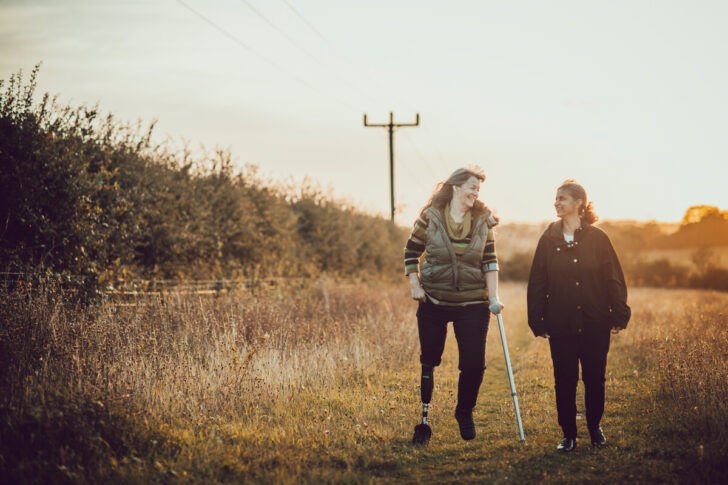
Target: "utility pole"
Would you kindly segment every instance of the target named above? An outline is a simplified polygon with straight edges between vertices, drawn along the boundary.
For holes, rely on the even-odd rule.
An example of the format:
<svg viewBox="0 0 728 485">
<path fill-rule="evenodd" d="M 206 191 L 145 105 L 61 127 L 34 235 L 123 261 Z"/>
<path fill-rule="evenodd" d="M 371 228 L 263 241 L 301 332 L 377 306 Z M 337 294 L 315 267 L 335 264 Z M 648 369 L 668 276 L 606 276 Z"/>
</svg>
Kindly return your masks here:
<svg viewBox="0 0 728 485">
<path fill-rule="evenodd" d="M 417 113 L 415 123 L 401 123 L 395 124 L 394 119 L 393 112 L 389 112 L 389 123 L 385 124 L 369 124 L 367 121 L 367 114 L 364 114 L 363 120 L 365 127 L 383 127 L 388 128 L 389 138 L 390 177 L 390 195 L 391 217 L 391 221 L 394 222 L 395 209 L 394 186 L 394 129 L 401 127 L 419 126 L 420 118 L 419 113 Z"/>
</svg>

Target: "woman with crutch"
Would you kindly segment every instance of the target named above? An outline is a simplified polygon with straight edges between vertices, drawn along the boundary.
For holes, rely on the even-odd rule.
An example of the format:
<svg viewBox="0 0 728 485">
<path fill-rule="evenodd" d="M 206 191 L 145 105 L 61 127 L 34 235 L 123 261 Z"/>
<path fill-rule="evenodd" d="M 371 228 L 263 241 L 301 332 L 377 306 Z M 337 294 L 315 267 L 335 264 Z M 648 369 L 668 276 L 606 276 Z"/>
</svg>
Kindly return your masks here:
<svg viewBox="0 0 728 485">
<path fill-rule="evenodd" d="M 493 230 L 498 221 L 487 207 L 478 199 L 480 186 L 486 177 L 480 168 L 460 168 L 439 185 L 415 223 L 404 252 L 405 272 L 410 281 L 412 298 L 419 301 L 417 315 L 421 355 L 421 397 L 423 405 L 423 422 L 415 427 L 413 443 L 426 444 L 431 436 L 431 429 L 427 423 L 427 415 L 434 385 L 434 368 L 440 364 L 447 332 L 447 323 L 452 321 L 458 346 L 460 372 L 455 416 L 463 440 L 472 440 L 476 434 L 472 413 L 475 406 L 485 367 L 485 348 L 490 312 L 499 313 L 504 307 L 498 297 L 498 267 Z M 424 251 L 425 259 L 419 267 L 419 259 Z"/>
<path fill-rule="evenodd" d="M 531 268 L 527 293 L 529 325 L 535 335 L 549 339 L 555 382 L 555 392 L 558 422 L 563 432 L 563 439 L 556 449 L 562 453 L 575 450 L 577 436 L 576 413 L 576 394 L 580 362 L 585 391 L 586 422 L 592 446 L 604 446 L 607 442 L 599 424 L 604 411 L 606 366 L 611 334 L 616 334 L 627 326 L 631 313 L 627 300 L 627 290 L 619 261 L 607 235 L 592 225 L 597 219 L 584 188 L 573 180 L 566 180 L 557 190 L 554 206 L 559 220 L 550 224 L 539 240 Z"/>
</svg>

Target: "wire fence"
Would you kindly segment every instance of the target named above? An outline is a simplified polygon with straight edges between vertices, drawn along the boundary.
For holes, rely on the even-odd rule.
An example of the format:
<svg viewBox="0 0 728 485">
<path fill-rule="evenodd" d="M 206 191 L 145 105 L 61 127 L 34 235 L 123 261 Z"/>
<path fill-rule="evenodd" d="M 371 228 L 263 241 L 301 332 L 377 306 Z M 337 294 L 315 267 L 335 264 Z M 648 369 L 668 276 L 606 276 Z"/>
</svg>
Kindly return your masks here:
<svg viewBox="0 0 728 485">
<path fill-rule="evenodd" d="M 110 285 L 103 291 L 103 296 L 115 305 L 122 306 L 133 306 L 149 304 L 153 300 L 163 299 L 170 296 L 181 296 L 186 295 L 219 297 L 223 295 L 235 292 L 264 293 L 277 290 L 309 288 L 315 286 L 320 286 L 325 293 L 331 277 L 318 276 L 316 277 L 255 277 L 231 279 L 205 279 L 201 280 L 163 279 L 148 280 L 144 279 L 135 279 L 125 282 L 117 287 Z M 31 286 L 37 286 L 42 279 L 38 274 L 15 272 L 0 272 L 0 287 L 5 289 L 14 287 L 21 283 Z"/>
</svg>

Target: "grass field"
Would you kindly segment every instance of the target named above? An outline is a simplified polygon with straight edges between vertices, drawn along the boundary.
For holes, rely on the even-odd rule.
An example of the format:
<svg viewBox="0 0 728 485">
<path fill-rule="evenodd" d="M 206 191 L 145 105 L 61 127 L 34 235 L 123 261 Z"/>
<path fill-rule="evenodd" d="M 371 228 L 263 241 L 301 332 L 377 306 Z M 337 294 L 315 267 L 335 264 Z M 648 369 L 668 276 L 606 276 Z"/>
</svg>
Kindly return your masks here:
<svg viewBox="0 0 728 485">
<path fill-rule="evenodd" d="M 428 447 L 413 447 L 409 441 L 420 414 L 418 348 L 414 310 L 406 286 L 335 284 L 289 289 L 261 295 L 239 294 L 216 299 L 176 298 L 132 308 L 73 309 L 46 296 L 8 298 L 2 308 L 2 396 L 0 400 L 0 482 L 59 483 L 420 483 L 580 483 L 589 482 L 726 483 L 728 479 L 728 294 L 679 290 L 633 289 L 629 297 L 634 316 L 627 331 L 613 337 L 607 372 L 607 403 L 603 426 L 610 446 L 595 451 L 584 441 L 567 457 L 554 453 L 561 435 L 556 420 L 548 342 L 532 338 L 525 319 L 525 287 L 521 284 L 503 284 L 501 295 L 507 306 L 504 316 L 527 441 L 520 444 L 496 322 L 491 321 L 487 351 L 488 366 L 475 414 L 478 436 L 471 442 L 461 441 L 453 415 L 457 376 L 457 354 L 451 328 L 442 366 L 436 370 L 434 395 L 430 413 L 434 436 Z M 586 436 L 585 422 L 580 420 L 580 435 Z"/>
</svg>

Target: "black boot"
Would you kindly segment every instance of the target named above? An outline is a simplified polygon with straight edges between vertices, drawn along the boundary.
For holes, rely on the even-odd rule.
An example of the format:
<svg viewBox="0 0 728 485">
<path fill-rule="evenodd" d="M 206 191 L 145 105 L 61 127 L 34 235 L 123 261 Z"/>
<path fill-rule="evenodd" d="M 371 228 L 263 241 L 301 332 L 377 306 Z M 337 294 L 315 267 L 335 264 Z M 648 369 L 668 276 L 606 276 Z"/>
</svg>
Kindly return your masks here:
<svg viewBox="0 0 728 485">
<path fill-rule="evenodd" d="M 455 417 L 458 423 L 461 436 L 463 440 L 471 440 L 475 438 L 476 432 L 472 414 L 472 410 L 466 410 L 456 409 L 455 413 Z"/>
<path fill-rule="evenodd" d="M 597 429 L 589 430 L 591 441 L 592 446 L 596 446 L 600 447 L 605 445 L 606 447 L 607 441 L 600 427 L 595 428 Z"/>
<path fill-rule="evenodd" d="M 575 438 L 567 438 L 565 437 L 557 447 L 557 451 L 565 453 L 573 451 L 576 447 L 577 442 Z"/>
</svg>

